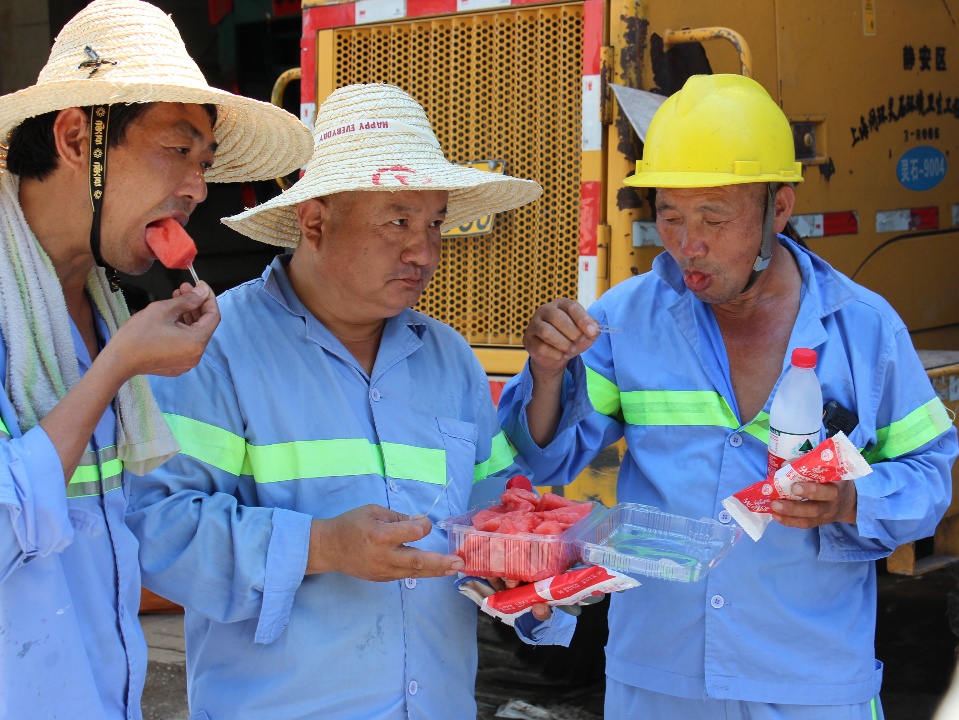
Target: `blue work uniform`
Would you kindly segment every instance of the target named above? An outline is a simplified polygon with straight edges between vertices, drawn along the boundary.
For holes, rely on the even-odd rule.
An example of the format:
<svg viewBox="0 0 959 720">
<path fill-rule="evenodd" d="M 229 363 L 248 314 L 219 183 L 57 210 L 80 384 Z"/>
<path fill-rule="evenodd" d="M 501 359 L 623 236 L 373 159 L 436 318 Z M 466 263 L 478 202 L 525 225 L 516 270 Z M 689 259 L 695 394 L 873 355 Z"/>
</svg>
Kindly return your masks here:
<svg viewBox="0 0 959 720">
<path fill-rule="evenodd" d="M 97 425 L 81 463 L 66 487 L 60 457 L 46 432 L 38 425 L 23 434 L 8 396 L 0 392 L 0 647 L 0 718 L 73 718 L 85 720 L 141 718 L 140 702 L 147 665 L 147 649 L 137 616 L 141 591 L 136 539 L 124 523 L 126 507 L 120 461 L 116 459 L 116 417 L 110 406 Z M 71 320 L 71 330 L 81 376 L 92 363 L 82 337 Z M 7 347 L 0 337 L 0 377 L 6 377 Z M 102 340 L 110 337 L 104 321 L 94 310 L 97 333 Z"/>
<path fill-rule="evenodd" d="M 951 466 L 957 454 L 956 429 L 933 390 L 901 320 L 881 297 L 851 282 L 818 257 L 786 239 L 779 238 L 799 265 L 802 279 L 800 308 L 788 345 L 784 374 L 793 348 L 808 347 L 818 351 L 817 373 L 825 401 L 835 400 L 858 415 L 859 425 L 849 436 L 872 465 L 873 472 L 855 481 L 858 497 L 857 524 L 835 523 L 804 531 L 772 522 L 757 543 L 745 537 L 702 582 L 685 583 L 647 578 L 641 588 L 611 597 L 606 673 L 618 683 L 683 698 L 739 700 L 781 704 L 836 705 L 869 703 L 879 692 L 883 665 L 875 659 L 876 560 L 887 556 L 897 545 L 931 535 L 951 500 Z M 526 411 L 533 385 L 528 367 L 505 386 L 499 409 L 502 426 L 539 483 L 560 484 L 572 481 L 599 451 L 625 436 L 626 450 L 618 475 L 617 500 L 654 506 L 677 515 L 731 522 L 720 501 L 765 476 L 770 398 L 756 418 L 740 417 L 722 335 L 712 310 L 686 289 L 678 265 L 665 252 L 655 260 L 652 271 L 612 287 L 589 310 L 597 322 L 625 328 L 623 334 L 602 334 L 583 356 L 570 362 L 564 382 L 561 420 L 554 440 L 542 449 L 529 436 Z"/>
<path fill-rule="evenodd" d="M 284 269 L 290 256 L 279 256 L 260 278 L 228 291 L 219 298 L 222 319 L 198 367 L 178 378 L 156 378 L 152 389 L 183 451 L 136 486 L 128 522 L 140 539 L 145 586 L 185 606 L 188 689 L 192 717 L 212 720 L 268 717 L 275 720 L 310 717 L 372 719 L 475 718 L 476 606 L 454 589 L 454 577 L 370 582 L 332 571 L 304 578 L 312 518 L 330 518 L 371 503 L 407 514 L 425 513 L 443 492 L 429 516 L 433 522 L 466 512 L 474 488 L 495 499 L 514 470 L 514 453 L 497 424 L 487 378 L 467 343 L 450 327 L 409 309 L 386 322 L 372 374 L 368 375 L 347 350 L 300 302 Z M 447 534 L 435 528 L 415 547 L 447 554 Z M 554 628 L 543 624 L 529 640 L 551 641 Z M 567 642 L 572 628 L 566 625 L 560 642 Z"/>
</svg>

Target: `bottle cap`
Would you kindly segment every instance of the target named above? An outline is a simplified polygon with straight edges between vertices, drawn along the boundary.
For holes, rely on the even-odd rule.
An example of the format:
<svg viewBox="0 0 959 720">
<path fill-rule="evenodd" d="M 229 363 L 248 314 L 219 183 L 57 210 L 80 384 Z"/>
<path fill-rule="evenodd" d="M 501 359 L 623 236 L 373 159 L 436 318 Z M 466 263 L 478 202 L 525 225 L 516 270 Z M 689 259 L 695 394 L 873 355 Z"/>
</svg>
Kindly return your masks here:
<svg viewBox="0 0 959 720">
<path fill-rule="evenodd" d="M 528 478 L 522 475 L 515 475 L 506 484 L 506 489 L 517 488 L 529 491 L 533 490 L 532 484 Z"/>
<path fill-rule="evenodd" d="M 816 367 L 818 357 L 815 350 L 807 348 L 797 348 L 793 350 L 791 358 L 791 364 L 796 367 L 810 369 Z"/>
</svg>

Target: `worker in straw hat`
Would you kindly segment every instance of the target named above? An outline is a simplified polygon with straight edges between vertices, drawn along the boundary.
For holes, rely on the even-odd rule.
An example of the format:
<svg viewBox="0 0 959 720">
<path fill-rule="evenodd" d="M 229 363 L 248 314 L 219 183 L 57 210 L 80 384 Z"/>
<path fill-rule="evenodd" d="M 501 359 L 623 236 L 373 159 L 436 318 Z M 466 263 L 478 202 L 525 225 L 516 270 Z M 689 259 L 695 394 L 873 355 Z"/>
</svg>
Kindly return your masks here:
<svg viewBox="0 0 959 720">
<path fill-rule="evenodd" d="M 184 451 L 132 491 L 130 525 L 140 540 L 145 585 L 185 606 L 190 711 L 211 717 L 475 719 L 476 608 L 453 587 L 462 559 L 448 554 L 447 537 L 431 523 L 466 511 L 470 499 L 495 498 L 515 471 L 514 454 L 497 425 L 486 375 L 463 337 L 443 323 L 411 310 L 440 263 L 442 230 L 531 202 L 542 193 L 536 182 L 464 168 L 446 161 L 421 105 L 395 86 L 375 84 L 341 87 L 322 104 L 315 119 L 313 155 L 301 179 L 278 197 L 223 222 L 251 238 L 295 251 L 278 256 L 260 277 L 220 296 L 222 320 L 200 365 L 178 378 L 155 378 L 154 391 Z M 530 615 L 517 624 L 526 641 L 568 643 L 572 626 L 556 619 L 540 625 Z"/>
<path fill-rule="evenodd" d="M 931 535 L 950 502 L 950 468 L 957 455 L 956 430 L 930 383 L 902 322 L 885 300 L 849 280 L 811 252 L 782 235 L 797 198 L 794 185 L 802 180 L 789 123 L 781 108 L 756 81 L 736 75 L 693 76 L 658 108 L 647 131 L 642 158 L 626 185 L 655 188 L 656 225 L 665 249 L 648 272 L 614 286 L 587 311 L 572 300 L 558 299 L 534 311 L 523 340 L 531 361 L 505 388 L 499 407 L 502 426 L 524 460 L 554 483 L 568 482 L 605 447 L 626 438 L 616 491 L 619 501 L 655 506 L 668 513 L 727 525 L 734 521 L 722 500 L 766 478 L 771 404 L 796 348 L 815 349 L 823 400 L 846 408 L 823 428 L 817 421 L 806 450 L 843 426 L 873 471 L 852 481 L 790 484 L 791 496 L 771 502 L 772 520 L 758 540 L 744 539 L 699 583 L 659 582 L 611 598 L 605 718 L 871 720 L 883 716 L 878 697 L 883 665 L 875 659 L 876 563 L 898 545 Z M 600 323 L 623 328 L 620 334 L 600 334 Z"/>
<path fill-rule="evenodd" d="M 8 147 L 5 169 L 0 170 L 0 368 L 5 390 L 0 395 L 0 716 L 24 718 L 138 718 L 148 655 L 137 619 L 140 587 L 136 540 L 124 524 L 127 488 L 120 470 L 143 474 L 178 451 L 177 445 L 155 403 L 143 374 L 176 375 L 196 365 L 220 317 L 210 287 L 183 285 L 174 298 L 151 304 L 131 318 L 116 285 L 116 271 L 144 273 L 156 259 L 146 243 L 147 229 L 168 218 L 183 225 L 206 195 L 206 182 L 272 178 L 294 170 L 309 157 L 309 132 L 296 118 L 272 106 L 208 87 L 168 15 L 140 0 L 94 0 L 63 28 L 35 85 L 0 98 L 0 136 Z"/>
</svg>

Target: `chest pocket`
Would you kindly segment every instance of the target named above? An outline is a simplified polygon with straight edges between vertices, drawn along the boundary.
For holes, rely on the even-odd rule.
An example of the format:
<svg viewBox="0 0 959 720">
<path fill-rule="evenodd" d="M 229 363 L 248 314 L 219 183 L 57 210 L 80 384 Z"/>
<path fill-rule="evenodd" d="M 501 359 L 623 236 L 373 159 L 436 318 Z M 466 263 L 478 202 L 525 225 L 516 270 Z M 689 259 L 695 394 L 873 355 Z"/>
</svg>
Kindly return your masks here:
<svg viewBox="0 0 959 720">
<path fill-rule="evenodd" d="M 475 424 L 451 418 L 436 417 L 446 456 L 446 480 L 449 484 L 445 492 L 445 504 L 442 498 L 431 513 L 431 519 L 444 519 L 449 516 L 463 514 L 466 510 L 472 487 L 476 460 L 476 450 L 477 428 Z"/>
</svg>

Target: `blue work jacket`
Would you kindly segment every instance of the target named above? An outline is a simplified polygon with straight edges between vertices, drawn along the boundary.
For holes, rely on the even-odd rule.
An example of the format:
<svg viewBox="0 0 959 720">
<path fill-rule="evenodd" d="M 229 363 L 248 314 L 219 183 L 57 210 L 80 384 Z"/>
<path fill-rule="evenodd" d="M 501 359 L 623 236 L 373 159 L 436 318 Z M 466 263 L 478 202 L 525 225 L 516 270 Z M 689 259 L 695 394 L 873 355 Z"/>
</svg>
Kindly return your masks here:
<svg viewBox="0 0 959 720">
<path fill-rule="evenodd" d="M 9 397 L 0 392 L 0 646 L 0 718 L 58 718 L 84 720 L 141 719 L 140 701 L 146 672 L 147 649 L 137 616 L 141 591 L 136 540 L 124 522 L 126 501 L 119 461 L 115 454 L 116 418 L 111 406 L 100 420 L 80 465 L 66 488 L 60 459 L 49 437 L 39 425 L 22 434 Z M 91 365 L 90 357 L 76 326 L 70 323 L 81 376 Z M 0 336 L 0 377 L 6 377 L 7 347 Z M 110 337 L 101 317 L 94 313 L 99 338 Z"/>
<path fill-rule="evenodd" d="M 476 606 L 455 590 L 452 577 L 372 583 L 334 572 L 304 577 L 312 518 L 330 518 L 370 503 L 408 514 L 425 513 L 448 484 L 429 516 L 433 522 L 466 512 L 469 502 L 495 498 L 515 470 L 513 451 L 498 426 L 486 376 L 465 340 L 449 327 L 410 309 L 387 321 L 372 374 L 368 375 L 339 341 L 303 305 L 291 287 L 282 255 L 260 277 L 220 296 L 221 321 L 198 367 L 176 379 L 156 378 L 152 387 L 183 451 L 135 486 L 128 522 L 140 539 L 145 586 L 185 606 L 188 689 L 192 716 L 212 720 L 268 717 L 274 720 L 311 717 L 373 719 L 475 718 Z M 416 547 L 448 553 L 447 535 L 435 528 Z M 535 639 L 546 641 L 552 631 L 548 624 L 536 629 Z M 568 643 L 568 624 L 559 641 Z"/>
<path fill-rule="evenodd" d="M 687 583 L 647 578 L 641 588 L 612 596 L 606 673 L 620 682 L 670 695 L 791 704 L 850 704 L 870 701 L 879 692 L 882 664 L 875 659 L 876 560 L 887 556 L 897 545 L 931 535 L 951 500 L 951 466 L 957 454 L 956 430 L 932 388 L 901 320 L 882 298 L 850 281 L 817 257 L 783 237 L 779 239 L 797 260 L 802 277 L 801 302 L 783 369 L 795 347 L 814 347 L 820 357 L 816 369 L 825 401 L 835 400 L 858 415 L 859 424 L 850 437 L 872 464 L 873 472 L 855 481 L 858 494 L 857 524 L 831 524 L 805 531 L 772 522 L 758 543 L 744 537 L 703 581 Z M 685 288 L 679 266 L 665 253 L 656 259 L 652 272 L 625 281 L 609 290 L 589 310 L 598 322 L 624 328 L 623 334 L 603 334 L 566 372 L 562 417 L 556 436 L 545 449 L 530 439 L 525 411 L 533 387 L 528 368 L 506 386 L 499 405 L 504 430 L 541 484 L 568 483 L 604 448 L 625 436 L 626 450 L 618 475 L 617 500 L 655 506 L 668 513 L 731 522 L 720 501 L 765 476 L 770 398 L 756 418 L 740 417 L 722 337 L 712 310 Z"/>
</svg>

